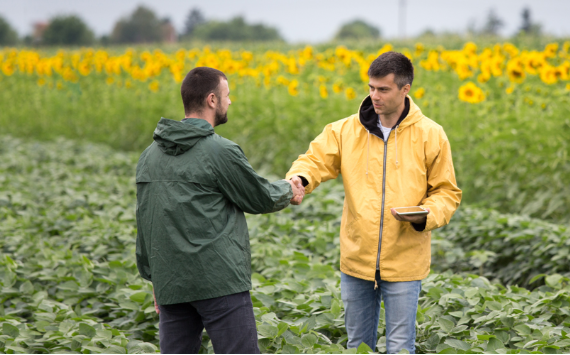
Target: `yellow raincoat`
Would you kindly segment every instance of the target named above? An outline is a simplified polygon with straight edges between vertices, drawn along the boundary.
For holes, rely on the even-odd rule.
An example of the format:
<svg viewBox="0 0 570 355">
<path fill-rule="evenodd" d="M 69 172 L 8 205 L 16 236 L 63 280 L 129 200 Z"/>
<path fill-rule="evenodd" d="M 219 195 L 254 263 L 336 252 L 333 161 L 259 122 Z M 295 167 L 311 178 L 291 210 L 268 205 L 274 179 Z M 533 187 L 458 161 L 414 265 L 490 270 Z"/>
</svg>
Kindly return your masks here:
<svg viewBox="0 0 570 355">
<path fill-rule="evenodd" d="M 406 99 L 406 109 L 385 143 L 378 125 L 378 119 L 369 96 L 362 103 L 358 113 L 327 125 L 322 133 L 311 142 L 309 149 L 294 162 L 286 176 L 287 180 L 296 175 L 301 176 L 307 180 L 306 192 L 310 193 L 322 182 L 333 179 L 342 174 L 345 191 L 345 198 L 340 233 L 341 271 L 351 276 L 374 282 L 376 269 L 380 270 L 380 279 L 391 282 L 421 280 L 429 274 L 431 257 L 431 230 L 447 225 L 460 203 L 462 191 L 457 187 L 449 141 L 441 126 L 425 116 L 408 95 Z M 419 206 L 430 208 L 425 226 L 397 221 L 390 212 L 391 207 Z"/>
</svg>

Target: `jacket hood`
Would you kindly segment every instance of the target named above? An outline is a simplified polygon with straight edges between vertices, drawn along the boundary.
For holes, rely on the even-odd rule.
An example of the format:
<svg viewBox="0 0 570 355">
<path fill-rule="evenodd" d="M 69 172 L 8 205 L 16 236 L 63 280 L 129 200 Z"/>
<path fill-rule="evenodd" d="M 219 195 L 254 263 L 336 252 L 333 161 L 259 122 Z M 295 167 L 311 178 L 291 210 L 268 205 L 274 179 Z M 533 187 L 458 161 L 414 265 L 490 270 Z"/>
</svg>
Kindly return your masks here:
<svg viewBox="0 0 570 355">
<path fill-rule="evenodd" d="M 166 154 L 175 156 L 182 154 L 192 148 L 200 139 L 208 136 L 214 134 L 214 129 L 208 122 L 202 119 L 190 118 L 179 121 L 163 118 L 161 118 L 154 132 L 153 137 L 159 148 Z"/>
<path fill-rule="evenodd" d="M 375 111 L 370 96 L 367 96 L 360 105 L 359 114 L 359 118 L 361 123 L 369 132 L 374 134 L 379 137 L 383 138 L 382 132 L 378 126 L 378 122 L 379 118 L 377 113 Z M 402 128 L 415 123 L 420 120 L 422 116 L 421 111 L 417 105 L 413 101 L 409 95 L 405 98 L 405 107 L 403 112 L 398 121 L 394 127 L 401 126 Z"/>
</svg>

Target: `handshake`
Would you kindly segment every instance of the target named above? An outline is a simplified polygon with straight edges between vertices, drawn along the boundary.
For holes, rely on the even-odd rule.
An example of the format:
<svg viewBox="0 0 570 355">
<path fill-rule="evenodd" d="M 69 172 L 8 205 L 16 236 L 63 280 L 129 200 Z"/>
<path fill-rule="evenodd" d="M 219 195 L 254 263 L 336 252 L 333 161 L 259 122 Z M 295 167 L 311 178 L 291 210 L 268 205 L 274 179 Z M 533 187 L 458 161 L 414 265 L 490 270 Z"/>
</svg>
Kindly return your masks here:
<svg viewBox="0 0 570 355">
<path fill-rule="evenodd" d="M 300 205 L 302 201 L 305 194 L 305 189 L 302 183 L 302 182 L 301 178 L 297 176 L 293 176 L 290 180 L 287 180 L 291 185 L 293 193 L 293 198 L 290 200 L 291 204 L 296 205 Z"/>
</svg>

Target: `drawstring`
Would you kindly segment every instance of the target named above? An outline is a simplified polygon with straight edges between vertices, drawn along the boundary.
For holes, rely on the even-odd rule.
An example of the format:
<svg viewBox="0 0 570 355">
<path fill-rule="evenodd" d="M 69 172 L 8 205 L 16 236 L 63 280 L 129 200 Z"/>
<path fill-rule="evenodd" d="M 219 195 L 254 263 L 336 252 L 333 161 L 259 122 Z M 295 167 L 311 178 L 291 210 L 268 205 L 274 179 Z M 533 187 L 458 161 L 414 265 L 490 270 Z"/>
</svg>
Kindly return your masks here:
<svg viewBox="0 0 570 355">
<path fill-rule="evenodd" d="M 377 281 L 375 277 L 375 281 L 374 279 L 375 283 L 374 289 L 375 291 L 378 287 Z"/>
<path fill-rule="evenodd" d="M 368 175 L 369 152 L 369 148 L 370 144 L 369 143 L 370 138 L 370 134 L 369 130 L 366 131 L 368 132 L 367 139 L 367 160 L 366 171 L 366 175 Z"/>
<path fill-rule="evenodd" d="M 396 159 L 396 165 L 400 164 L 399 163 L 398 160 L 397 143 L 397 130 L 399 126 L 400 125 L 396 126 L 395 131 L 395 143 Z"/>
</svg>

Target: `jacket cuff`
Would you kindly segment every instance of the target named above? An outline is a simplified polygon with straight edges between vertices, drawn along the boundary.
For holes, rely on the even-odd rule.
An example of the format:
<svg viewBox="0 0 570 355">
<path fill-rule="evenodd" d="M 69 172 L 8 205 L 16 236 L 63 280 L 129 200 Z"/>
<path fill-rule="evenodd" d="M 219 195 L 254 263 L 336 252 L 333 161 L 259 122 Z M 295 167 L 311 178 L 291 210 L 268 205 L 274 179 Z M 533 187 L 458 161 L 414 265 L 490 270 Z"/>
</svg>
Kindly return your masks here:
<svg viewBox="0 0 570 355">
<path fill-rule="evenodd" d="M 414 229 L 419 232 L 423 232 L 425 229 L 427 221 L 427 220 L 420 224 L 412 223 L 411 224 Z"/>
<path fill-rule="evenodd" d="M 300 175 L 300 173 L 291 172 L 291 171 L 287 173 L 285 178 L 286 180 L 290 180 L 293 176 L 298 176 L 301 180 L 304 187 L 307 187 L 310 183 L 307 177 Z M 305 175 L 307 175 L 306 173 Z"/>
</svg>

